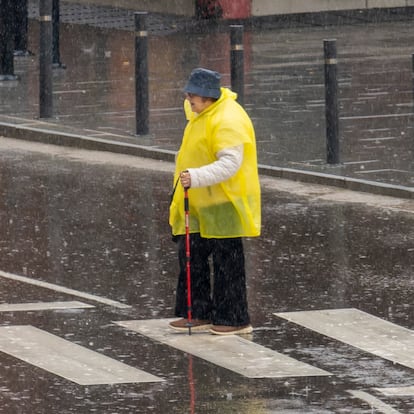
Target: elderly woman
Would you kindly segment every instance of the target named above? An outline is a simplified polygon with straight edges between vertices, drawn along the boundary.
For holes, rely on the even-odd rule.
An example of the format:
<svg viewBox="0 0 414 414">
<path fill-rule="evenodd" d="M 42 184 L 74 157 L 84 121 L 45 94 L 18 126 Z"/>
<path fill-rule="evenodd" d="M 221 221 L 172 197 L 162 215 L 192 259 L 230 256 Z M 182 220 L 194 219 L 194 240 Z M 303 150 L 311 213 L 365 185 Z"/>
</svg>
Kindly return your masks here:
<svg viewBox="0 0 414 414">
<path fill-rule="evenodd" d="M 188 329 L 187 309 L 184 188 L 188 188 L 190 210 L 191 270 L 192 330 L 208 330 L 212 333 L 220 335 L 251 333 L 252 328 L 248 311 L 245 268 L 242 238 L 260 235 L 261 217 L 260 190 L 254 128 L 248 115 L 236 101 L 237 95 L 229 89 L 220 86 L 220 74 L 212 70 L 198 68 L 193 70 L 184 89 L 186 94 L 185 109 L 188 121 L 180 148 L 177 155 L 174 182 L 181 182 L 174 192 L 170 209 L 170 224 L 178 246 L 180 272 L 177 285 L 175 314 L 179 319 L 170 323 L 171 328 L 182 332 Z M 213 288 L 211 292 L 210 255 L 213 263 Z"/>
</svg>

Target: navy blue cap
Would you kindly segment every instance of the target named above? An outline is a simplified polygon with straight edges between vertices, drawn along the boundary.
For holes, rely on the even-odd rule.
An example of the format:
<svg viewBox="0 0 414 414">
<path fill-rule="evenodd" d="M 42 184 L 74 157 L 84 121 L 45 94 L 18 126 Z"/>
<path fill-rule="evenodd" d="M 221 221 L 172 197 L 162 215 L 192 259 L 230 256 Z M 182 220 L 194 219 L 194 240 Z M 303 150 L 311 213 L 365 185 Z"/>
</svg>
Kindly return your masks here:
<svg viewBox="0 0 414 414">
<path fill-rule="evenodd" d="M 203 68 L 197 68 L 192 71 L 187 83 L 183 92 L 195 94 L 204 97 L 209 97 L 217 99 L 220 97 L 221 93 L 220 86 L 220 82 L 221 76 L 218 72 Z"/>
</svg>

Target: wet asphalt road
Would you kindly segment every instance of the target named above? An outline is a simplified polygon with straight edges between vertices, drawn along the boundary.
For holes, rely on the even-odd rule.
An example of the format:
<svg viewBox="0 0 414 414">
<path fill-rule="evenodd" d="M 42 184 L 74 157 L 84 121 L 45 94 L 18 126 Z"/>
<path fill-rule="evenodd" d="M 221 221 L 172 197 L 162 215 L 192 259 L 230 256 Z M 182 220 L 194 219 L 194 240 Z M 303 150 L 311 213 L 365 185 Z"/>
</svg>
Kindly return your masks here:
<svg viewBox="0 0 414 414">
<path fill-rule="evenodd" d="M 411 386 L 414 381 L 414 371 L 277 318 L 273 312 L 354 307 L 409 329 L 414 329 L 413 273 L 414 267 L 414 202 L 263 178 L 263 233 L 260 238 L 246 241 L 249 302 L 254 331 L 251 341 L 333 373 L 327 377 L 249 379 L 200 359 L 115 326 L 113 320 L 173 318 L 174 291 L 177 271 L 175 246 L 170 239 L 167 217 L 172 165 L 121 155 L 98 153 L 2 139 L 0 143 L 0 270 L 45 281 L 129 304 L 131 309 L 119 309 L 95 303 L 92 309 L 0 313 L 0 325 L 31 325 L 165 379 L 162 383 L 81 386 L 0 352 L 0 414 L 32 413 L 243 413 L 409 413 L 414 411 L 414 396 L 392 398 L 375 393 L 374 388 Z M 5 304 L 78 299 L 72 296 L 1 278 L 0 301 Z M 350 397 L 349 390 L 365 391 L 375 395 L 393 411 L 382 411 L 359 399 Z"/>
</svg>

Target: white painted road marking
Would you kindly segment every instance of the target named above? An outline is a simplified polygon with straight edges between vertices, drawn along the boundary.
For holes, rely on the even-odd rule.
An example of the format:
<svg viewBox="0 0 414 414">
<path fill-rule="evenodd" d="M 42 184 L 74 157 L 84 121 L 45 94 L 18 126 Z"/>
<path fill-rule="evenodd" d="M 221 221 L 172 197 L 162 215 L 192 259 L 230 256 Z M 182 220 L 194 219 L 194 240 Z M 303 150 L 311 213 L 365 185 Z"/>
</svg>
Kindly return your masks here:
<svg viewBox="0 0 414 414">
<path fill-rule="evenodd" d="M 60 301 L 58 302 L 42 302 L 26 303 L 8 304 L 6 303 L 0 304 L 0 312 L 30 311 L 53 310 L 75 309 L 94 308 L 94 306 L 77 301 Z"/>
<path fill-rule="evenodd" d="M 356 398 L 360 399 L 368 403 L 372 409 L 376 409 L 379 413 L 388 414 L 401 414 L 401 413 L 382 401 L 366 392 L 362 391 L 354 390 L 348 390 L 348 393 L 352 395 L 355 399 Z"/>
<path fill-rule="evenodd" d="M 6 278 L 12 280 L 28 284 L 34 285 L 39 287 L 74 296 L 100 303 L 122 309 L 131 308 L 131 306 L 113 300 L 90 294 L 65 287 L 47 282 L 37 280 L 23 276 L 13 274 L 2 271 L 0 271 L 0 277 Z"/>
<path fill-rule="evenodd" d="M 396 113 L 394 114 L 388 114 L 376 115 L 356 116 L 352 116 L 340 117 L 341 120 L 354 120 L 375 119 L 390 118 L 411 117 L 413 113 Z"/>
<path fill-rule="evenodd" d="M 152 320 L 134 320 L 113 322 L 119 325 L 167 345 L 198 357 L 247 377 L 252 378 L 270 378 L 316 376 L 332 375 L 328 372 L 311 366 L 257 344 L 237 335 L 225 336 L 218 336 L 207 333 L 193 333 L 191 336 L 185 333 L 176 333 L 167 325 L 172 319 L 156 319 Z"/>
<path fill-rule="evenodd" d="M 410 368 L 414 368 L 414 331 L 405 328 L 379 318 L 354 308 L 346 309 L 275 313 L 275 315 L 342 342 L 361 349 L 364 351 Z"/>
<path fill-rule="evenodd" d="M 402 396 L 414 396 L 414 386 L 408 386 L 406 387 L 400 387 L 380 388 L 375 388 L 375 391 L 376 390 L 387 396 L 393 397 Z"/>
<path fill-rule="evenodd" d="M 81 385 L 113 384 L 122 383 L 157 382 L 163 381 L 162 379 L 98 353 L 29 325 L 22 325 L 18 326 L 0 326 L 0 351 L 6 353 L 33 365 Z"/>
</svg>

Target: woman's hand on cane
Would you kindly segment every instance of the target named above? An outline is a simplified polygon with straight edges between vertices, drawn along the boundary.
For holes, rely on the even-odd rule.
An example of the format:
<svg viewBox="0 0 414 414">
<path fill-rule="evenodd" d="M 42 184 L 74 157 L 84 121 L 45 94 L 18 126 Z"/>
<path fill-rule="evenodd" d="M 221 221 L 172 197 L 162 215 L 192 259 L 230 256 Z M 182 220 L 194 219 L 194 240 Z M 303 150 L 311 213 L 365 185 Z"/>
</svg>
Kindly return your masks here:
<svg viewBox="0 0 414 414">
<path fill-rule="evenodd" d="M 180 181 L 183 187 L 188 189 L 189 188 L 191 187 L 191 177 L 190 173 L 186 170 L 180 173 Z"/>
</svg>

